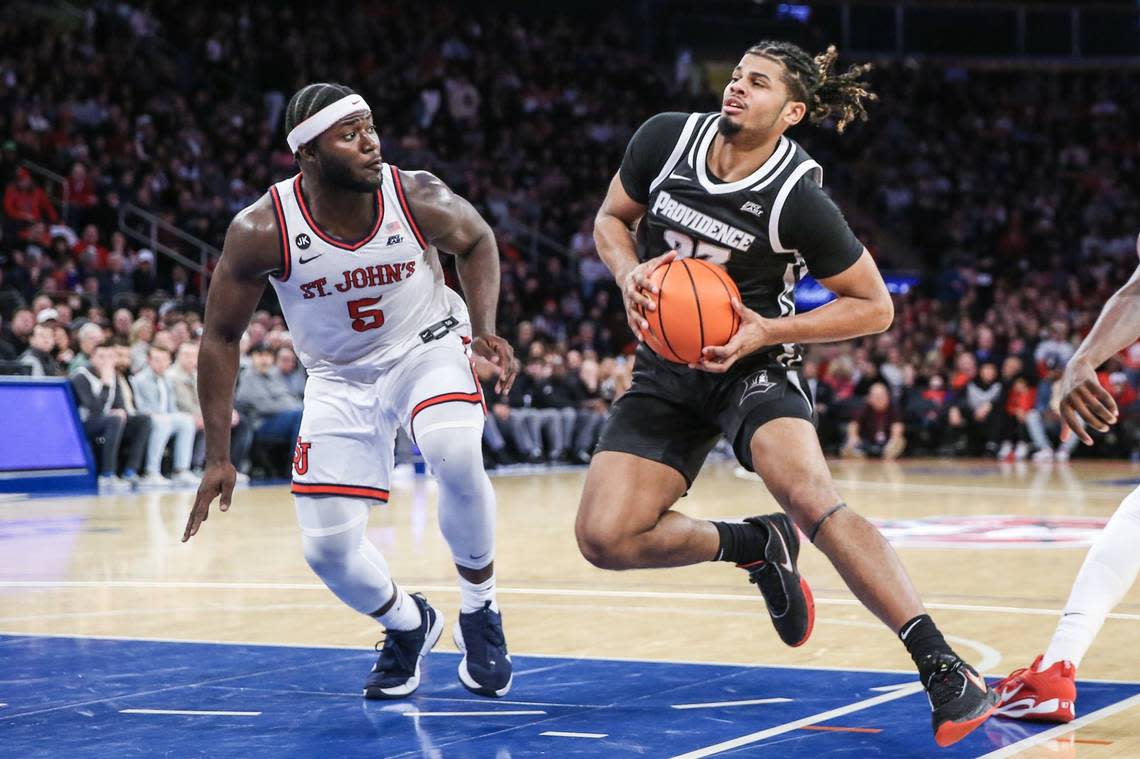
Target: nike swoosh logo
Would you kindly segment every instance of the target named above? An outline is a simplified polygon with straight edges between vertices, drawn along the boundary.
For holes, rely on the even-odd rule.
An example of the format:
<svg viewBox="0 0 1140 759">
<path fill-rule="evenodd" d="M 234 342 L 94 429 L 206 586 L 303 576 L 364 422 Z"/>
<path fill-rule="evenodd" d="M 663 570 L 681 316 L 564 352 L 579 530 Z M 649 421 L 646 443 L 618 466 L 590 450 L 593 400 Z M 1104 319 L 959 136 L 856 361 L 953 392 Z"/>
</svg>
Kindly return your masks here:
<svg viewBox="0 0 1140 759">
<path fill-rule="evenodd" d="M 475 560 L 481 559 L 485 557 L 489 554 L 489 550 L 477 555 L 468 554 L 470 559 Z"/>
<path fill-rule="evenodd" d="M 1021 691 L 1025 684 L 1017 684 L 1017 687 L 1003 692 L 999 694 L 999 704 L 1004 704 L 1011 700 L 1017 693 Z"/>
<path fill-rule="evenodd" d="M 964 673 L 968 680 L 980 688 L 983 693 L 987 692 L 988 688 L 984 680 L 978 675 L 968 670 L 964 670 Z"/>
<path fill-rule="evenodd" d="M 794 569 L 790 561 L 790 553 L 788 550 L 787 545 L 779 529 L 773 526 L 771 529 L 773 530 L 779 539 L 783 548 L 785 557 L 785 561 L 779 562 L 779 566 L 783 567 L 788 573 L 794 573 Z"/>
<path fill-rule="evenodd" d="M 689 178 L 685 176 L 673 173 L 669 175 L 669 179 L 676 179 L 684 181 L 689 181 Z"/>
<path fill-rule="evenodd" d="M 299 264 L 305 264 L 314 260 L 322 256 L 324 254 L 317 254 L 317 255 L 307 258 L 302 257 L 298 259 Z"/>
<path fill-rule="evenodd" d="M 922 620 L 916 620 L 900 634 L 901 639 L 905 641 L 909 634 Z"/>
</svg>

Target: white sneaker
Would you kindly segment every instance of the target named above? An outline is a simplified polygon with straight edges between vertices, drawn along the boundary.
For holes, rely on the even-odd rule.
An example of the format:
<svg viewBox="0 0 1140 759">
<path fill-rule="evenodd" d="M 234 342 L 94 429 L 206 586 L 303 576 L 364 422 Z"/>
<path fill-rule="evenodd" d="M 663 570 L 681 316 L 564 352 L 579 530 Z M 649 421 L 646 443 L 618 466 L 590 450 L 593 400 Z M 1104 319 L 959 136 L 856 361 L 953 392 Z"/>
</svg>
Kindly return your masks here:
<svg viewBox="0 0 1140 759">
<path fill-rule="evenodd" d="M 200 478 L 188 471 L 184 470 L 182 471 L 173 473 L 171 480 L 173 484 L 177 485 L 196 486 L 200 483 Z"/>
<path fill-rule="evenodd" d="M 171 480 L 165 477 L 158 472 L 150 472 L 139 479 L 138 484 L 142 487 L 167 487 L 172 484 Z"/>
<path fill-rule="evenodd" d="M 1013 444 L 1009 441 L 1002 442 L 996 457 L 1000 461 L 1005 461 L 1011 457 L 1013 450 Z"/>
<path fill-rule="evenodd" d="M 1055 456 L 1055 461 L 1060 462 L 1067 462 L 1070 458 L 1070 454 L 1068 450 L 1063 448 L 1056 451 Z"/>
<path fill-rule="evenodd" d="M 1023 461 L 1027 458 L 1029 449 L 1028 444 L 1023 441 L 1017 443 L 1014 449 L 1014 457 L 1016 461 Z"/>
<path fill-rule="evenodd" d="M 124 492 L 132 489 L 132 482 L 112 474 L 101 475 L 98 479 L 98 488 L 100 492 Z"/>
<path fill-rule="evenodd" d="M 1054 451 L 1050 448 L 1041 448 L 1032 455 L 1032 461 L 1039 463 L 1051 463 L 1054 459 Z"/>
<path fill-rule="evenodd" d="M 236 475 L 235 485 L 240 486 L 248 486 L 250 483 L 250 479 L 249 475 L 239 471 L 235 473 Z"/>
</svg>

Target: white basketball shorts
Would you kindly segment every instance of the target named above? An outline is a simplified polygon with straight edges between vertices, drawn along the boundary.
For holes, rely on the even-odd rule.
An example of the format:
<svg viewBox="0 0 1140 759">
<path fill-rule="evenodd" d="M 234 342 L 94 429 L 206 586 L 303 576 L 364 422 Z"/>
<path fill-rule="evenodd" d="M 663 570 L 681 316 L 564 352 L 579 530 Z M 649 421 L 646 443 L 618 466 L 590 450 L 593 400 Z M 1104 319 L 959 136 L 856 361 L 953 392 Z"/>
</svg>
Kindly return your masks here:
<svg viewBox="0 0 1140 759">
<path fill-rule="evenodd" d="M 463 338 L 453 331 L 434 341 L 418 344 L 372 384 L 311 376 L 306 384 L 303 417 L 294 454 L 292 492 L 298 495 L 335 495 L 368 498 L 387 503 L 389 495 L 389 480 L 394 460 L 394 442 L 398 424 L 415 440 L 417 433 L 432 427 L 473 427 L 482 430 L 486 406 Z"/>
</svg>

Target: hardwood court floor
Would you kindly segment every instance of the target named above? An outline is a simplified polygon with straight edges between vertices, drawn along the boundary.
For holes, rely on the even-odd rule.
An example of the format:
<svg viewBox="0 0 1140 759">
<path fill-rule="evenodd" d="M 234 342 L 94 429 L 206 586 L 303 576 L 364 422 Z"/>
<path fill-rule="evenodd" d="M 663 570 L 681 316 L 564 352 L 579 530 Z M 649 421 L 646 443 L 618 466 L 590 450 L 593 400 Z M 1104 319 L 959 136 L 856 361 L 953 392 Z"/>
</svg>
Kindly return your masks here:
<svg viewBox="0 0 1140 759">
<path fill-rule="evenodd" d="M 380 637 L 377 626 L 342 606 L 319 582 L 301 558 L 291 499 L 284 486 L 239 490 L 229 514 L 214 512 L 197 537 L 185 546 L 179 542 L 192 492 L 0 501 L 0 634 L 94 636 L 357 647 L 368 646 Z M 497 573 L 506 628 L 512 651 L 548 655 L 910 671 L 910 661 L 894 636 L 857 604 L 820 552 L 806 545 L 800 563 L 815 592 L 818 616 L 811 642 L 799 649 L 784 648 L 771 628 L 758 595 L 741 572 L 724 565 L 618 573 L 596 570 L 579 557 L 572 525 L 585 470 L 495 477 L 499 506 Z M 1002 675 L 1042 652 L 1087 548 L 1087 537 L 1140 479 L 1140 468 L 1125 463 L 1079 462 L 1068 465 L 997 465 L 991 462 L 920 460 L 899 463 L 833 462 L 834 474 L 849 505 L 886 525 L 932 613 L 957 649 L 988 674 Z M 375 508 L 369 532 L 404 588 L 422 591 L 453 620 L 458 598 L 449 554 L 436 526 L 433 483 L 421 479 L 393 485 L 391 504 Z M 1080 679 L 1140 680 L 1140 587 L 1134 587 L 1107 623 L 1079 672 Z M 1140 757 L 1140 701 L 1026 752 L 1024 756 Z M 776 509 L 760 483 L 742 477 L 728 464 L 709 465 L 679 508 L 696 517 L 737 517 Z M 445 635 L 440 650 L 455 650 Z"/>
</svg>

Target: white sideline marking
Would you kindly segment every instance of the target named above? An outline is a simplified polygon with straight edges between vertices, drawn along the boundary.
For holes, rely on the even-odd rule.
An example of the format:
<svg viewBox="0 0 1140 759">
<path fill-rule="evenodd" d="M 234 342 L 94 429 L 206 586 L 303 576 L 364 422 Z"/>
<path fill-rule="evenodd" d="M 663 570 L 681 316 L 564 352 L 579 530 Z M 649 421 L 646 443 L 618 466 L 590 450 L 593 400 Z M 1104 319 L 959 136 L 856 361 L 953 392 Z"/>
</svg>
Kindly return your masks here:
<svg viewBox="0 0 1140 759">
<path fill-rule="evenodd" d="M 883 703 L 911 695 L 922 690 L 921 684 L 915 683 L 907 687 L 899 689 L 893 692 L 870 698 L 760 731 L 672 757 L 672 759 L 699 759 L 746 745 L 752 744 L 770 737 L 787 733 L 811 725 L 870 708 Z"/>
<path fill-rule="evenodd" d="M 883 686 L 879 686 L 870 688 L 871 691 L 880 692 L 892 692 L 901 688 L 907 687 L 907 683 L 899 684 Z"/>
<path fill-rule="evenodd" d="M 609 734 L 597 733 L 565 732 L 559 731 L 547 731 L 540 733 L 540 736 L 576 738 L 599 739 L 607 737 Z"/>
<path fill-rule="evenodd" d="M 792 702 L 792 699 L 780 697 L 775 698 L 767 698 L 733 701 L 671 705 L 671 708 L 683 710 L 690 709 L 713 708 L 780 703 Z"/>
<path fill-rule="evenodd" d="M 1060 725 L 990 753 L 984 755 L 979 759 L 1003 759 L 1020 753 L 1026 749 L 1042 744 L 1072 731 L 1086 726 L 1131 708 L 1140 704 L 1140 693 L 1133 696 L 1074 720 L 1069 723 Z"/>
<path fill-rule="evenodd" d="M 327 592 L 326 585 L 313 583 L 278 583 L 132 580 L 100 581 L 9 580 L 0 582 L 0 588 L 174 588 L 230 590 L 310 590 Z M 568 588 L 525 588 L 497 587 L 497 593 L 515 595 L 659 599 L 680 600 L 757 602 L 756 594 L 730 594 L 653 591 L 591 590 Z M 931 602 L 924 605 L 930 609 L 977 612 L 990 614 L 1001 613 L 1060 617 L 1062 609 L 942 603 Z M 859 600 L 815 597 L 816 605 L 863 606 Z M 416 588 L 431 593 L 458 593 L 458 587 L 423 585 Z M 1131 621 L 1140 621 L 1140 614 L 1115 612 L 1107 615 L 1108 619 Z M 29 633 L 13 633 L 25 636 Z"/>
<path fill-rule="evenodd" d="M 541 710 L 525 710 L 507 711 L 462 711 L 440 712 L 423 712 L 419 711 L 403 712 L 403 716 L 408 717 L 476 717 L 499 716 L 515 716 L 544 715 L 548 712 Z"/>
<path fill-rule="evenodd" d="M 123 709 L 118 713 L 125 714 L 156 715 L 177 715 L 200 716 L 259 716 L 263 713 L 259 711 L 227 711 L 205 710 L 179 710 L 157 709 Z"/>
</svg>

